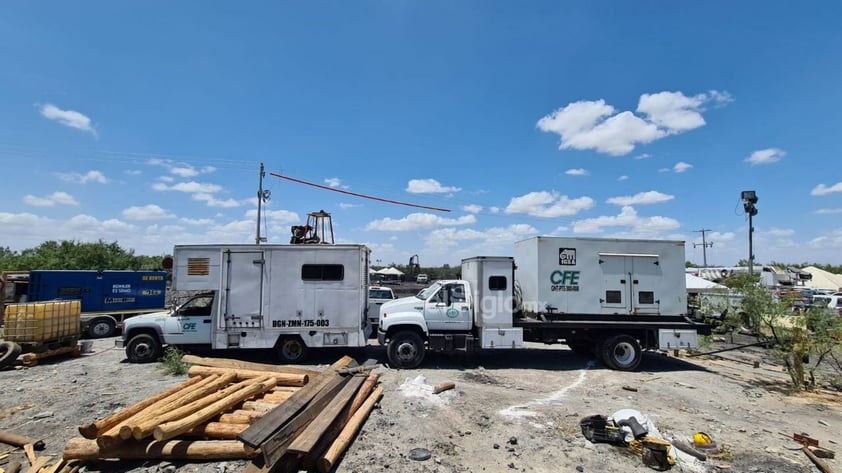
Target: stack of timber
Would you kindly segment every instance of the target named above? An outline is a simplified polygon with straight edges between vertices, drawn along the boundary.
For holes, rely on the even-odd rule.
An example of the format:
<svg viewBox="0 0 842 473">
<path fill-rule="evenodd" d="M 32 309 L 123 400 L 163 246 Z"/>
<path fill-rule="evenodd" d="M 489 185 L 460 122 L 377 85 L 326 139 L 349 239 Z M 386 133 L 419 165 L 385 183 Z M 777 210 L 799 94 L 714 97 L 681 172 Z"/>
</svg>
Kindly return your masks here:
<svg viewBox="0 0 842 473">
<path fill-rule="evenodd" d="M 63 461 L 82 461 L 98 459 L 213 461 L 255 459 L 249 467 L 255 471 L 274 471 L 284 465 L 293 464 L 314 470 L 328 471 L 347 447 L 382 393 L 382 388 L 375 389 L 378 377 L 361 371 L 345 374 L 337 371 L 356 364 L 350 357 L 344 357 L 323 371 L 229 360 L 185 356 L 184 361 L 195 364 L 188 371 L 189 378 L 180 384 L 98 421 L 78 427 L 81 437 L 66 442 Z"/>
</svg>

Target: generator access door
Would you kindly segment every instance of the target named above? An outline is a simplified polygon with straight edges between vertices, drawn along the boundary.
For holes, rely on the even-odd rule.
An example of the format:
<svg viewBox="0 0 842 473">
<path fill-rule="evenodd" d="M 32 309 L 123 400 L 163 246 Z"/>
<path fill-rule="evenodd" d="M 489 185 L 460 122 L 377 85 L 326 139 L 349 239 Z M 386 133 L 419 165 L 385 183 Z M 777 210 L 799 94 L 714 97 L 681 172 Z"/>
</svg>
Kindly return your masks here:
<svg viewBox="0 0 842 473">
<path fill-rule="evenodd" d="M 223 277 L 224 285 L 221 302 L 222 318 L 222 328 L 226 330 L 240 331 L 244 329 L 259 329 L 263 327 L 263 283 L 265 276 L 265 263 L 263 251 L 245 251 L 241 252 L 226 250 L 223 254 Z"/>
<path fill-rule="evenodd" d="M 599 253 L 600 266 L 603 273 L 604 291 L 600 299 L 603 314 L 633 314 L 637 315 L 658 314 L 660 302 L 656 291 L 660 278 L 662 277 L 658 254 L 648 254 Z"/>
</svg>

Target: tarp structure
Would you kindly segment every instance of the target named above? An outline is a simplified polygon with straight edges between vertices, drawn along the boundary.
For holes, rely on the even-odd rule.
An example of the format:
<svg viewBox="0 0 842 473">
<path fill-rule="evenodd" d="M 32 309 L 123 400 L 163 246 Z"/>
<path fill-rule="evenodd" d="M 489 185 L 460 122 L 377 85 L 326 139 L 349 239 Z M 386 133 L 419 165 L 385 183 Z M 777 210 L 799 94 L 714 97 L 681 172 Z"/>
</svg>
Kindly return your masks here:
<svg viewBox="0 0 842 473">
<path fill-rule="evenodd" d="M 687 292 L 690 293 L 717 292 L 729 289 L 725 286 L 691 274 L 685 274 Z"/>
<path fill-rule="evenodd" d="M 377 274 L 386 275 L 402 276 L 404 273 L 396 268 L 394 267 L 390 267 L 388 268 L 383 268 L 374 272 Z"/>
<path fill-rule="evenodd" d="M 810 280 L 805 281 L 805 287 L 819 289 L 828 289 L 838 291 L 842 288 L 842 275 L 832 273 L 813 266 L 811 266 L 800 269 L 812 275 Z"/>
</svg>

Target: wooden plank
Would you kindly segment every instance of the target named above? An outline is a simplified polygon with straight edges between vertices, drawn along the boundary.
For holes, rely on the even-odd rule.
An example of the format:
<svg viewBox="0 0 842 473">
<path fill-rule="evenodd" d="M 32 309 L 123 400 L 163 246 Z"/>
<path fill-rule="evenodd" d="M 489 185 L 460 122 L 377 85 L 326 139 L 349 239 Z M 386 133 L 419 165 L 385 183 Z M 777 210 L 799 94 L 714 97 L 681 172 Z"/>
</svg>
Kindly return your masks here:
<svg viewBox="0 0 842 473">
<path fill-rule="evenodd" d="M 159 441 L 164 441 L 172 439 L 181 434 L 186 432 L 195 427 L 208 421 L 222 412 L 240 403 L 249 398 L 271 389 L 276 384 L 276 380 L 273 376 L 269 376 L 262 378 L 258 378 L 255 384 L 247 386 L 185 417 L 158 425 L 154 430 L 154 438 Z"/>
<path fill-rule="evenodd" d="M 294 386 L 300 387 L 308 384 L 309 378 L 307 374 L 294 374 L 265 371 L 225 368 L 220 368 L 200 366 L 193 366 L 188 371 L 188 376 L 207 376 L 211 374 L 218 374 L 220 375 L 234 373 L 239 381 L 247 379 L 268 376 L 274 377 L 279 385 Z"/>
<path fill-rule="evenodd" d="M 366 378 L 362 376 L 352 376 L 345 384 L 341 391 L 329 401 L 327 405 L 318 415 L 294 440 L 287 449 L 288 452 L 302 454 L 308 454 L 316 445 L 319 440 L 337 419 L 345 407 L 352 399 L 360 388 Z"/>
<path fill-rule="evenodd" d="M 369 415 L 374 406 L 383 394 L 383 386 L 378 386 L 342 430 L 338 437 L 327 451 L 319 460 L 317 465 L 320 473 L 326 473 L 332 470 L 338 459 L 347 448 Z"/>
<path fill-rule="evenodd" d="M 350 379 L 338 374 L 331 376 L 323 375 L 330 380 L 325 387 L 300 411 L 289 422 L 284 425 L 260 446 L 267 464 L 272 465 L 280 461 L 282 457 L 286 454 L 287 448 L 299 433 L 314 419 L 319 415 Z"/>
<path fill-rule="evenodd" d="M 38 473 L 40 469 L 44 467 L 51 459 L 53 457 L 47 456 L 43 456 L 37 458 L 26 471 L 26 473 Z"/>
<path fill-rule="evenodd" d="M 183 355 L 182 361 L 190 364 L 210 367 L 252 370 L 277 372 L 282 373 L 305 375 L 314 378 L 320 374 L 319 370 L 308 369 L 290 365 L 277 365 L 262 363 L 250 362 L 238 360 L 221 358 L 213 358 L 201 357 L 193 355 Z"/>
<path fill-rule="evenodd" d="M 65 460 L 61 459 L 59 461 L 54 464 L 47 467 L 41 469 L 40 473 L 55 473 L 60 470 L 59 469 L 63 468 L 65 464 Z"/>
<path fill-rule="evenodd" d="M 305 387 L 295 393 L 287 400 L 277 408 L 271 411 L 253 424 L 237 438 L 250 447 L 257 449 L 269 438 L 311 401 L 333 377 L 327 375 L 350 365 L 353 361 L 352 357 L 344 356 L 332 365 L 312 383 L 308 383 Z"/>
<path fill-rule="evenodd" d="M 201 461 L 250 459 L 258 455 L 256 451 L 248 451 L 241 442 L 234 440 L 174 440 L 162 442 L 148 440 L 126 442 L 110 449 L 103 449 L 93 440 L 77 437 L 69 440 L 65 446 L 63 458 L 67 460 L 74 459 L 84 460 L 111 459 L 133 460 L 138 459 L 148 460 L 155 459 Z"/>
<path fill-rule="evenodd" d="M 104 432 L 117 424 L 159 401 L 190 386 L 199 382 L 202 378 L 188 378 L 187 380 L 169 389 L 126 408 L 101 420 L 88 424 L 79 427 L 79 431 L 82 436 L 89 439 L 95 439 L 99 433 Z"/>
</svg>

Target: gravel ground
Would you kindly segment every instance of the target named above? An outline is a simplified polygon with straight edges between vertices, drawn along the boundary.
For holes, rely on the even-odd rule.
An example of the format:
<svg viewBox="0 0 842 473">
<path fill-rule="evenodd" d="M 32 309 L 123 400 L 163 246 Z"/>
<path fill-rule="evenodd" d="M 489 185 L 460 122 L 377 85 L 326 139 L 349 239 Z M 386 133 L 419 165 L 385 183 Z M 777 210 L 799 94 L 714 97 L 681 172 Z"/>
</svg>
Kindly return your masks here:
<svg viewBox="0 0 842 473">
<path fill-rule="evenodd" d="M 818 471 L 796 445 L 779 433 L 806 432 L 834 451 L 842 418 L 839 399 L 833 392 L 790 396 L 783 391 L 787 376 L 758 349 L 733 353 L 733 360 L 670 357 L 655 353 L 647 354 L 638 372 L 628 373 L 607 370 L 600 364 L 561 348 L 529 344 L 529 348 L 504 354 L 487 352 L 464 357 L 430 356 L 421 369 L 408 371 L 379 368 L 386 394 L 335 471 L 340 472 L 390 471 L 407 472 L 621 472 L 652 471 L 627 449 L 585 441 L 578 427 L 580 418 L 594 414 L 610 415 L 619 409 L 630 408 L 643 412 L 660 432 L 686 438 L 697 431 L 708 432 L 723 452 L 703 463 L 683 455 L 671 471 L 804 472 Z M 113 338 L 94 342 L 93 352 L 78 358 L 59 358 L 31 368 L 0 371 L 5 392 L 0 401 L 0 429 L 45 440 L 47 447 L 43 454 L 59 456 L 67 439 L 78 435 L 76 428 L 161 391 L 185 379 L 164 374 L 158 365 L 127 364 L 122 350 L 113 348 Z M 241 471 L 246 463 L 114 462 L 91 462 L 85 470 L 99 472 L 173 472 L 223 473 Z M 360 361 L 370 357 L 385 362 L 384 348 L 372 346 L 348 353 Z M 320 354 L 311 365 L 329 364 L 346 352 L 333 351 Z M 455 381 L 456 389 L 432 396 L 430 386 L 446 381 Z M 424 462 L 410 459 L 411 449 L 426 448 L 432 457 Z M 1 462 L 24 459 L 16 450 Z M 826 460 L 831 468 L 840 468 L 841 459 Z M 751 362 L 761 361 L 759 369 Z"/>
</svg>

